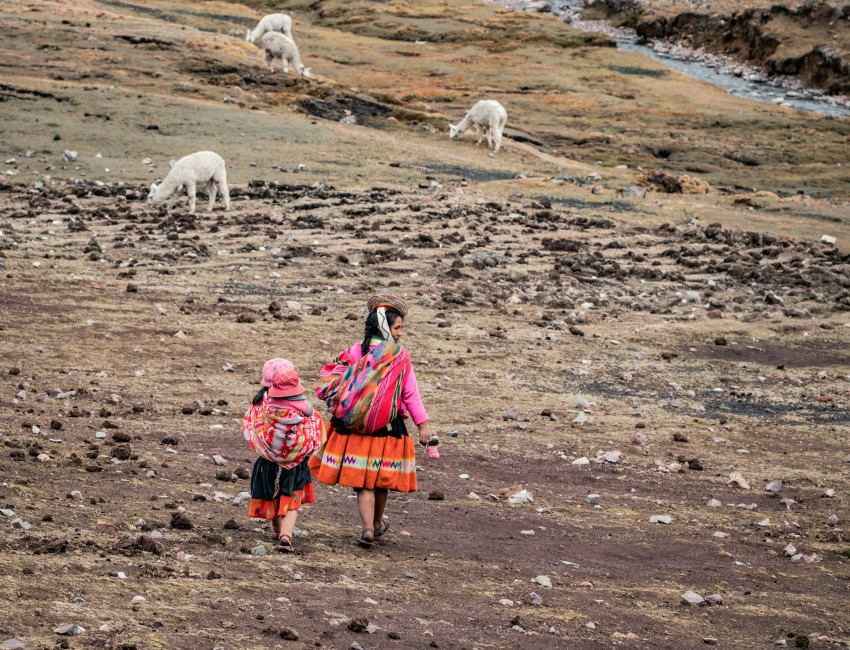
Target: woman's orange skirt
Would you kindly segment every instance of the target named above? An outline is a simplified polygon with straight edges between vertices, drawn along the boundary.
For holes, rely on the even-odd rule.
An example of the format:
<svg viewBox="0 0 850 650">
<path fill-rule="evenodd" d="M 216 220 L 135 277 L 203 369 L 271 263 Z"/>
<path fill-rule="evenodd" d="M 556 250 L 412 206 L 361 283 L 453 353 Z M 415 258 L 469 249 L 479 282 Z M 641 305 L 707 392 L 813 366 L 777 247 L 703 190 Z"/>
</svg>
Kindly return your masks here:
<svg viewBox="0 0 850 650">
<path fill-rule="evenodd" d="M 317 481 L 329 485 L 343 485 L 351 487 L 372 489 L 379 488 L 402 492 L 411 492 L 417 489 L 414 439 L 407 435 L 397 438 L 390 436 L 378 437 L 353 433 L 343 434 L 336 432 L 329 421 L 327 425 L 327 444 L 309 459 L 309 469 Z"/>
</svg>

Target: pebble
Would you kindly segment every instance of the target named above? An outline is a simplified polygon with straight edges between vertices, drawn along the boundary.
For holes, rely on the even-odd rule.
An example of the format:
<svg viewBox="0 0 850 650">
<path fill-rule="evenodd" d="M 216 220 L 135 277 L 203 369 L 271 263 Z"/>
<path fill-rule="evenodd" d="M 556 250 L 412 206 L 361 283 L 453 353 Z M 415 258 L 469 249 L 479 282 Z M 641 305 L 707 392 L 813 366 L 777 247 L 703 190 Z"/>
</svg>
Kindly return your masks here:
<svg viewBox="0 0 850 650">
<path fill-rule="evenodd" d="M 531 604 L 536 605 L 542 605 L 543 600 L 542 599 L 539 595 L 534 592 L 530 592 L 529 597 Z"/>
<path fill-rule="evenodd" d="M 251 549 L 251 553 L 255 555 L 263 556 L 267 554 L 267 550 L 265 546 L 263 545 L 259 545 Z"/>
<path fill-rule="evenodd" d="M 783 550 L 784 555 L 787 557 L 792 557 L 796 555 L 797 551 L 796 547 L 792 544 L 789 543 Z"/>
<path fill-rule="evenodd" d="M 481 500 L 481 497 L 475 492 L 473 491 L 468 494 L 468 498 L 470 499 L 477 500 Z"/>
<path fill-rule="evenodd" d="M 589 465 L 590 463 L 589 459 L 585 457 L 581 457 L 571 462 L 573 463 L 570 464 L 580 466 L 585 465 Z"/>
<path fill-rule="evenodd" d="M 652 515 L 649 521 L 652 523 L 659 523 L 668 525 L 672 523 L 672 518 L 667 515 Z"/>
<path fill-rule="evenodd" d="M 715 606 L 719 606 L 723 605 L 723 597 L 719 594 L 712 594 L 705 597 L 705 600 L 708 605 Z"/>
<path fill-rule="evenodd" d="M 841 521 L 837 515 L 833 514 L 827 519 L 827 523 L 831 525 L 837 525 L 841 524 Z"/>
<path fill-rule="evenodd" d="M 782 490 L 783 484 L 781 480 L 777 480 L 771 482 L 766 485 L 764 489 L 769 492 L 776 493 Z"/>
<path fill-rule="evenodd" d="M 55 629 L 54 632 L 59 635 L 76 635 L 84 633 L 86 630 L 85 628 L 75 623 L 71 623 L 69 624 L 63 625 Z"/>
<path fill-rule="evenodd" d="M 28 650 L 28 646 L 24 641 L 14 638 L 10 638 L 0 644 L 0 650 Z"/>
<path fill-rule="evenodd" d="M 589 401 L 585 398 L 580 396 L 575 398 L 573 405 L 573 407 L 579 409 L 584 410 L 589 409 L 591 405 Z"/>
<path fill-rule="evenodd" d="M 619 463 L 621 459 L 621 451 L 616 451 L 606 452 L 598 451 L 597 456 L 595 460 L 597 463 L 602 462 L 606 462 L 614 464 Z"/>
<path fill-rule="evenodd" d="M 534 501 L 532 495 L 526 490 L 524 489 L 512 495 L 508 498 L 508 502 L 514 504 L 518 504 L 533 503 Z"/>
<path fill-rule="evenodd" d="M 641 445 L 645 444 L 647 440 L 646 436 L 643 433 L 637 432 L 632 436 L 631 441 L 630 441 L 632 445 Z"/>
<path fill-rule="evenodd" d="M 584 411 L 580 411 L 574 419 L 573 421 L 580 424 L 585 422 L 589 419 L 588 418 Z"/>
<path fill-rule="evenodd" d="M 0 509 L 0 515 L 2 515 L 10 518 L 15 516 L 15 512 L 13 510 L 9 509 Z"/>
<path fill-rule="evenodd" d="M 216 466 L 226 466 L 228 461 L 221 456 L 217 454 L 216 454 L 212 456 L 213 461 Z"/>
<path fill-rule="evenodd" d="M 546 588 L 551 588 L 552 584 L 551 580 L 548 576 L 544 575 L 539 575 L 534 578 L 533 582 L 534 582 Z"/>
<path fill-rule="evenodd" d="M 15 518 L 17 519 L 12 520 L 11 524 L 13 528 L 25 530 L 29 530 L 32 526 L 31 524 L 25 521 L 20 518 Z"/>
<path fill-rule="evenodd" d="M 681 599 L 681 604 L 685 606 L 704 606 L 706 603 L 705 599 L 700 595 L 695 592 L 689 590 L 682 594 Z"/>
<path fill-rule="evenodd" d="M 712 499 L 708 501 L 707 506 L 716 508 L 718 507 L 722 507 L 722 503 L 718 500 L 716 499 Z"/>
<path fill-rule="evenodd" d="M 598 503 L 599 499 L 599 494 L 591 494 L 587 495 L 585 499 L 588 504 L 595 505 Z"/>
</svg>

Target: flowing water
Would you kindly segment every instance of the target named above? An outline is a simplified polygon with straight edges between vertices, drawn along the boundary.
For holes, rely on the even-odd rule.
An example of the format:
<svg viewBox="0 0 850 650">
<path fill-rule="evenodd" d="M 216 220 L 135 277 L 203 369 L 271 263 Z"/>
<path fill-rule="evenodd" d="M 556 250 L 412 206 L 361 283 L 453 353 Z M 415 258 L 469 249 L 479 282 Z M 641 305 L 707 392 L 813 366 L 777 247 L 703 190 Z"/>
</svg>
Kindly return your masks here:
<svg viewBox="0 0 850 650">
<path fill-rule="evenodd" d="M 720 55 L 715 55 L 662 41 L 657 41 L 647 45 L 641 44 L 634 30 L 615 27 L 607 21 L 583 19 L 580 14 L 581 0 L 557 0 L 551 3 L 551 12 L 563 21 L 582 31 L 606 33 L 616 39 L 618 49 L 641 53 L 667 66 L 693 78 L 719 86 L 736 96 L 755 101 L 772 103 L 794 109 L 841 117 L 850 116 L 850 99 L 826 95 L 821 90 L 802 87 L 796 79 L 784 77 L 769 77 L 757 68 Z M 483 0 L 489 3 L 523 10 L 530 3 L 526 0 Z"/>
</svg>

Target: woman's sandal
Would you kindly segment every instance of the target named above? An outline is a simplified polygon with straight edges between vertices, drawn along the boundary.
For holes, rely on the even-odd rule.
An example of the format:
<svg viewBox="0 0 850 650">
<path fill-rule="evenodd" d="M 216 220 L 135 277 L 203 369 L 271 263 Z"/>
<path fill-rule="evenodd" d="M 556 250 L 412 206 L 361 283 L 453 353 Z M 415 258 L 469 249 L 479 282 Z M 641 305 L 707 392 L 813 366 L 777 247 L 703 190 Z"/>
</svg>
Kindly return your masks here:
<svg viewBox="0 0 850 650">
<path fill-rule="evenodd" d="M 388 519 L 383 519 L 382 521 L 383 527 L 378 531 L 374 531 L 374 538 L 377 539 L 381 537 L 386 533 L 387 533 L 390 528 L 390 523 Z"/>
<path fill-rule="evenodd" d="M 373 528 L 365 528 L 362 530 L 360 538 L 357 541 L 357 545 L 363 548 L 371 548 L 372 545 L 376 536 Z M 372 534 L 372 538 L 368 539 L 364 536 L 371 531 Z"/>
<path fill-rule="evenodd" d="M 277 551 L 284 553 L 292 553 L 294 550 L 291 540 L 291 536 L 286 534 L 281 534 L 278 539 L 279 539 L 279 545 Z"/>
</svg>

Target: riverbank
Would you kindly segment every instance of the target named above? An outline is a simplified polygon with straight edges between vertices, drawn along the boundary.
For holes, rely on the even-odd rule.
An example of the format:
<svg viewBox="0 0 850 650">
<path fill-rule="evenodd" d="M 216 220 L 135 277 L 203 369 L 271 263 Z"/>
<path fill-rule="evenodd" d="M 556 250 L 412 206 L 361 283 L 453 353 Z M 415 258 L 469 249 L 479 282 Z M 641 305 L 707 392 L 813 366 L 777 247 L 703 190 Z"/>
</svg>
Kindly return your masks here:
<svg viewBox="0 0 850 650">
<path fill-rule="evenodd" d="M 776 3 L 768 7 L 746 2 L 709 3 L 674 0 L 646 3 L 635 0 L 590 0 L 584 16 L 611 20 L 613 24 L 634 29 L 638 38 L 672 41 L 681 46 L 711 54 L 719 54 L 758 68 L 759 72 L 769 79 L 779 79 L 779 86 L 788 86 L 786 79 L 793 78 L 801 85 L 795 92 L 806 92 L 803 88 L 812 88 L 829 96 L 850 95 L 850 70 L 846 52 L 850 51 L 850 22 L 841 7 L 825 2 L 808 3 L 796 6 Z"/>
</svg>

